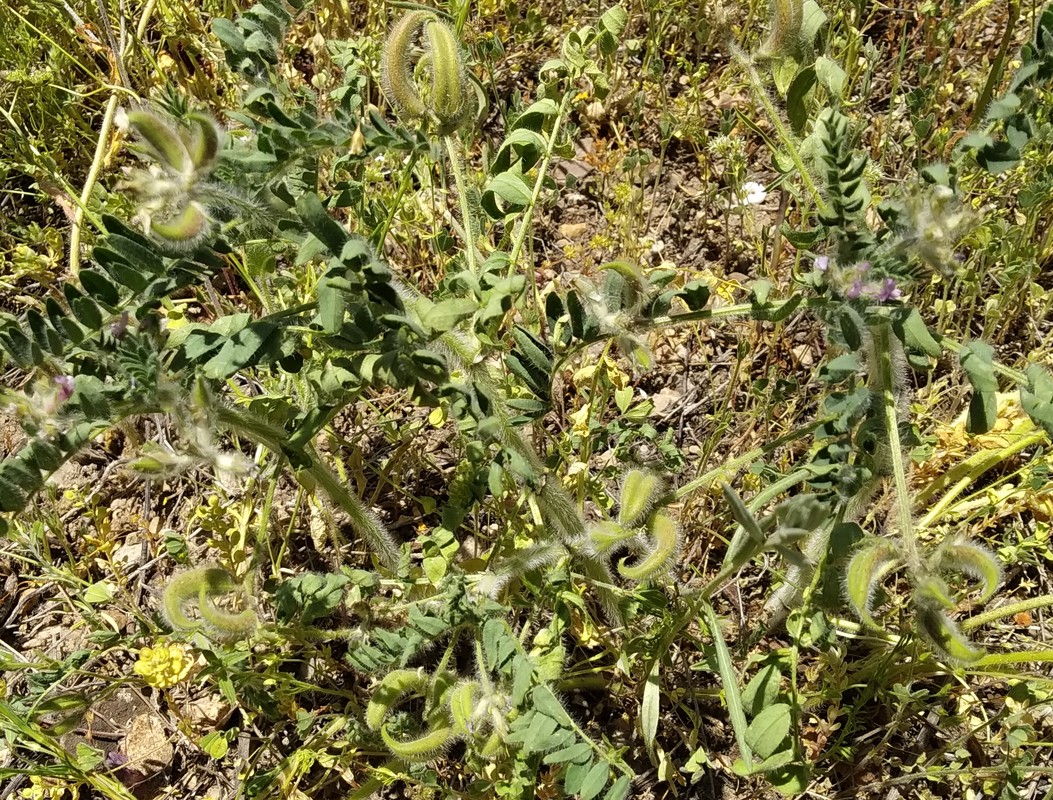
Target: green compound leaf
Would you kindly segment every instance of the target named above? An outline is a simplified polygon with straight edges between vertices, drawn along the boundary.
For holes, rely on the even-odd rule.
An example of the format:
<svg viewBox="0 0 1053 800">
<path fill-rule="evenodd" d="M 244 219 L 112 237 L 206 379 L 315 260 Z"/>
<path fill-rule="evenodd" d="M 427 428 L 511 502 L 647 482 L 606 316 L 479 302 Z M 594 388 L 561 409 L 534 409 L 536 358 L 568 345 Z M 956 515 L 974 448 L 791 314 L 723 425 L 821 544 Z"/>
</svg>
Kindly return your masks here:
<svg viewBox="0 0 1053 800">
<path fill-rule="evenodd" d="M 490 618 L 483 625 L 482 638 L 485 658 L 487 665 L 495 669 L 501 669 L 512 657 L 517 651 L 518 643 L 511 631 L 507 622 L 502 619 Z"/>
<path fill-rule="evenodd" d="M 307 230 L 317 238 L 334 256 L 339 256 L 351 235 L 337 222 L 332 218 L 317 195 L 308 191 L 297 200 L 297 212 Z"/>
<path fill-rule="evenodd" d="M 592 749 L 592 745 L 587 742 L 578 742 L 564 748 L 548 754 L 543 758 L 543 763 L 551 765 L 555 764 L 572 763 L 580 763 L 591 757 Z"/>
<path fill-rule="evenodd" d="M 982 593 L 978 602 L 986 602 L 995 592 L 1002 579 L 1002 572 L 999 560 L 990 550 L 979 544 L 959 537 L 944 542 L 937 551 L 932 560 L 932 568 L 940 572 L 954 571 L 963 573 L 979 580 L 982 584 Z"/>
<path fill-rule="evenodd" d="M 444 333 L 453 329 L 456 325 L 472 316 L 478 309 L 478 302 L 467 298 L 452 298 L 428 305 L 421 311 L 420 322 L 429 330 L 435 333 Z"/>
<path fill-rule="evenodd" d="M 552 369 L 554 365 L 551 348 L 545 342 L 522 327 L 516 326 L 511 333 L 516 344 L 505 360 L 508 369 L 522 379 L 535 395 L 546 402 L 551 398 Z"/>
<path fill-rule="evenodd" d="M 330 573 L 319 573 L 309 572 L 285 581 L 277 588 L 274 594 L 278 619 L 286 623 L 297 621 L 303 625 L 309 625 L 333 612 L 343 600 L 344 589 L 350 579 L 345 575 Z"/>
<path fill-rule="evenodd" d="M 507 743 L 520 744 L 525 754 L 544 752 L 549 749 L 554 749 L 550 744 L 550 740 L 561 726 L 556 720 L 538 711 L 534 711 L 518 718 L 511 727 L 511 732 L 506 738 Z"/>
<path fill-rule="evenodd" d="M 112 308 L 118 304 L 120 297 L 118 290 L 110 281 L 99 272 L 88 269 L 82 269 L 78 276 L 81 284 L 89 296 L 98 302 Z"/>
<path fill-rule="evenodd" d="M 249 325 L 239 331 L 226 341 L 218 353 L 204 365 L 204 372 L 207 377 L 225 379 L 250 366 L 269 355 L 276 355 L 275 350 L 281 339 L 280 331 L 275 323 L 264 320 L 260 320 Z"/>
<path fill-rule="evenodd" d="M 632 470 L 624 475 L 620 498 L 620 509 L 618 521 L 621 526 L 632 527 L 642 524 L 644 516 L 658 498 L 662 488 L 661 482 L 657 476 L 641 470 Z"/>
<path fill-rule="evenodd" d="M 859 549 L 850 559 L 846 572 L 846 593 L 849 601 L 862 621 L 870 627 L 879 627 L 870 614 L 871 603 L 875 592 L 882 578 L 901 563 L 901 556 L 897 546 L 891 540 L 881 539 Z"/>
<path fill-rule="evenodd" d="M 592 759 L 590 759 L 583 762 L 576 762 L 566 769 L 564 780 L 564 789 L 567 796 L 577 795 L 594 766 Z"/>
<path fill-rule="evenodd" d="M 560 726 L 568 728 L 573 726 L 572 719 L 548 686 L 540 684 L 533 689 L 531 694 L 535 708 L 539 711 L 556 720 Z"/>
<path fill-rule="evenodd" d="M 628 797 L 631 786 L 631 778 L 627 775 L 622 775 L 613 783 L 608 791 L 604 796 L 603 800 L 624 800 Z"/>
<path fill-rule="evenodd" d="M 586 776 L 579 790 L 579 800 L 591 800 L 599 794 L 606 785 L 609 775 L 610 769 L 607 763 L 602 761 L 595 764 Z"/>
</svg>

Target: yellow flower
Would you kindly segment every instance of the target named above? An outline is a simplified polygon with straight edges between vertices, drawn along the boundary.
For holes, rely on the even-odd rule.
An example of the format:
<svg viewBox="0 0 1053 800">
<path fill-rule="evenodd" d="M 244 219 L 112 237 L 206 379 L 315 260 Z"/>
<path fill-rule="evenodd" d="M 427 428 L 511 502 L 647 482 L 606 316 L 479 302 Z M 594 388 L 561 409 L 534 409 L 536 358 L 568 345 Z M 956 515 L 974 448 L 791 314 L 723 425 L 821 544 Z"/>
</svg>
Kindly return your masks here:
<svg viewBox="0 0 1053 800">
<path fill-rule="evenodd" d="M 181 643 L 166 643 L 152 648 L 147 646 L 141 650 L 137 661 L 133 668 L 134 672 L 142 677 L 148 685 L 157 688 L 169 688 L 185 680 L 190 673 L 196 660 L 187 646 Z"/>
<path fill-rule="evenodd" d="M 26 800 L 79 800 L 79 789 L 77 785 L 67 783 L 57 778 L 49 778 L 33 775 L 30 779 L 30 786 L 20 791 L 20 797 Z"/>
<path fill-rule="evenodd" d="M 569 416 L 572 422 L 572 433 L 581 436 L 587 436 L 589 433 L 589 426 L 590 408 L 589 404 L 585 404 L 582 408 L 577 411 L 571 413 Z"/>
</svg>

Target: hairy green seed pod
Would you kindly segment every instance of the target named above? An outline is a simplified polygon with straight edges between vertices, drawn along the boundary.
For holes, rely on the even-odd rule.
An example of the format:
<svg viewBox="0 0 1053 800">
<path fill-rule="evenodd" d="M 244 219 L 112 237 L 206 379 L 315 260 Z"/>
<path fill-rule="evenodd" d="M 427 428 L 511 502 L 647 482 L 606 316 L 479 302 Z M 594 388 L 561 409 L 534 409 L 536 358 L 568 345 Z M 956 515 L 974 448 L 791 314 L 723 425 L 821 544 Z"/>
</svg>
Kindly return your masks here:
<svg viewBox="0 0 1053 800">
<path fill-rule="evenodd" d="M 173 629 L 185 631 L 193 630 L 200 626 L 200 622 L 189 617 L 186 612 L 186 608 L 190 602 L 197 600 L 201 586 L 201 570 L 194 569 L 174 576 L 167 585 L 163 595 L 162 609 L 166 620 Z"/>
<path fill-rule="evenodd" d="M 149 227 L 151 233 L 171 243 L 185 247 L 189 247 L 198 242 L 205 236 L 211 224 L 211 220 L 201 205 L 196 202 L 190 202 L 175 216 L 162 222 L 151 219 Z"/>
<path fill-rule="evenodd" d="M 473 721 L 476 704 L 476 699 L 481 687 L 477 681 L 465 681 L 454 688 L 450 695 L 450 707 L 454 728 L 457 733 L 463 736 L 473 735 L 475 727 Z"/>
<path fill-rule="evenodd" d="M 626 565 L 626 558 L 619 561 L 618 570 L 622 576 L 631 580 L 641 581 L 648 580 L 666 568 L 677 552 L 679 541 L 679 533 L 675 521 L 666 515 L 659 513 L 651 520 L 650 531 L 655 543 L 653 548 L 643 559 L 632 565 Z"/>
<path fill-rule="evenodd" d="M 165 590 L 163 598 L 163 610 L 168 623 L 176 630 L 193 631 L 203 627 L 213 639 L 230 640 L 247 638 L 254 632 L 258 624 L 257 614 L 250 608 L 236 614 L 215 604 L 215 599 L 233 594 L 241 597 L 243 601 L 249 601 L 243 589 L 227 571 L 216 567 L 206 566 L 185 572 L 172 578 Z M 196 603 L 196 607 L 201 619 L 197 620 L 190 617 L 186 611 L 192 602 Z"/>
<path fill-rule="evenodd" d="M 426 27 L 430 49 L 432 73 L 432 110 L 443 128 L 458 119 L 464 107 L 463 86 L 463 78 L 459 48 L 452 30 L 448 26 L 434 19 L 427 22 Z"/>
<path fill-rule="evenodd" d="M 846 592 L 848 600 L 862 621 L 870 627 L 879 627 L 872 617 L 870 611 L 873 597 L 882 578 L 903 562 L 900 551 L 891 540 L 880 539 L 862 548 L 853 555 L 846 570 Z"/>
<path fill-rule="evenodd" d="M 412 762 L 424 762 L 435 758 L 450 742 L 454 737 L 453 728 L 448 726 L 433 728 L 418 738 L 406 741 L 401 741 L 393 737 L 385 724 L 380 731 L 381 737 L 385 744 L 396 757 Z"/>
<path fill-rule="evenodd" d="M 386 94 L 400 114 L 409 119 L 427 119 L 435 122 L 439 135 L 446 135 L 459 128 L 471 113 L 472 103 L 468 94 L 461 51 L 453 31 L 434 14 L 423 10 L 407 12 L 392 28 L 382 58 L 382 83 Z M 414 63 L 411 56 L 414 42 L 423 29 L 425 56 L 419 63 L 426 64 L 431 73 L 430 98 L 424 99 L 414 79 Z"/>
<path fill-rule="evenodd" d="M 397 701 L 407 692 L 423 689 L 428 683 L 427 677 L 422 670 L 402 669 L 390 672 L 382 679 L 375 689 L 367 706 L 365 717 L 366 724 L 369 729 L 375 731 L 379 729 Z"/>
<path fill-rule="evenodd" d="M 187 174 L 193 170 L 193 162 L 181 137 L 167 124 L 154 114 L 144 111 L 128 111 L 126 116 L 129 127 L 137 134 L 146 150 L 163 166 L 176 173 Z"/>
<path fill-rule="evenodd" d="M 495 756 L 502 743 L 502 738 L 500 734 L 495 731 L 488 739 L 481 749 L 480 754 L 484 759 L 489 759 Z"/>
<path fill-rule="evenodd" d="M 923 602 L 917 608 L 917 621 L 919 631 L 939 650 L 952 661 L 967 663 L 975 661 L 983 655 L 984 651 L 970 643 L 943 610 L 936 605 L 930 605 Z"/>
<path fill-rule="evenodd" d="M 631 470 L 623 477 L 620 499 L 620 509 L 618 521 L 620 525 L 631 527 L 642 524 L 644 517 L 660 496 L 662 489 L 661 482 L 655 475 L 639 470 Z"/>
<path fill-rule="evenodd" d="M 930 568 L 934 571 L 943 572 L 956 571 L 977 579 L 982 582 L 982 592 L 979 602 L 985 602 L 993 595 L 1001 581 L 1001 567 L 996 556 L 986 547 L 959 537 L 955 537 L 944 542 L 938 549 L 930 561 Z"/>
<path fill-rule="evenodd" d="M 215 122 L 209 117 L 203 114 L 196 113 L 188 115 L 187 120 L 190 124 L 189 130 L 184 132 L 183 138 L 186 149 L 195 168 L 200 171 L 208 171 L 214 165 L 220 146 L 220 132 Z"/>
<path fill-rule="evenodd" d="M 590 526 L 588 534 L 592 547 L 598 555 L 633 537 L 635 533 L 614 522 L 608 521 L 603 521 Z"/>
<path fill-rule="evenodd" d="M 407 13 L 394 25 L 389 35 L 382 58 L 382 82 L 385 92 L 400 114 L 410 119 L 418 119 L 427 117 L 428 111 L 413 80 L 411 49 L 416 35 L 426 20 L 432 17 L 431 12 L 419 10 Z"/>
<path fill-rule="evenodd" d="M 203 619 L 213 630 L 218 637 L 225 639 L 245 639 L 254 632 L 258 624 L 257 614 L 250 608 L 238 613 L 232 613 L 214 604 L 213 599 L 233 592 L 245 596 L 231 575 L 224 570 L 216 568 L 209 568 L 205 570 L 198 596 L 198 609 Z"/>
</svg>

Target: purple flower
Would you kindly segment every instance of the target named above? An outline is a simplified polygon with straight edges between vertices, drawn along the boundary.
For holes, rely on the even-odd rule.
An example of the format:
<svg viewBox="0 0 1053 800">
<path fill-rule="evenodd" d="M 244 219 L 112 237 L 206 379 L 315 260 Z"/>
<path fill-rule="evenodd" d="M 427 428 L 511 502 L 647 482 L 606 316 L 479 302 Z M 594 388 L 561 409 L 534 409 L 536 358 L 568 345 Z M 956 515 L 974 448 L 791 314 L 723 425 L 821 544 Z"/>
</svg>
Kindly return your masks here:
<svg viewBox="0 0 1053 800">
<path fill-rule="evenodd" d="M 886 278 L 880 286 L 877 293 L 877 297 L 879 301 L 884 302 L 901 298 L 901 291 L 896 285 L 894 279 L 890 278 Z"/>
<path fill-rule="evenodd" d="M 69 400 L 73 393 L 75 387 L 73 377 L 66 375 L 58 375 L 54 377 L 54 382 L 58 390 L 58 398 L 60 403 L 64 403 Z"/>
<path fill-rule="evenodd" d="M 117 339 L 123 338 L 129 323 L 129 311 L 124 311 L 120 317 L 110 325 L 110 333 Z"/>
<path fill-rule="evenodd" d="M 858 299 L 863 292 L 863 282 L 857 278 L 846 292 L 846 297 L 851 300 Z"/>
<path fill-rule="evenodd" d="M 826 272 L 829 268 L 829 257 L 824 255 L 815 258 L 814 266 L 817 271 L 822 272 Z"/>
<path fill-rule="evenodd" d="M 870 262 L 864 261 L 856 265 L 857 270 L 861 273 L 865 273 L 869 271 L 871 266 Z"/>
<path fill-rule="evenodd" d="M 112 769 L 122 766 L 128 762 L 128 757 L 124 754 L 116 750 L 113 750 L 106 754 L 105 762 L 106 766 Z"/>
</svg>

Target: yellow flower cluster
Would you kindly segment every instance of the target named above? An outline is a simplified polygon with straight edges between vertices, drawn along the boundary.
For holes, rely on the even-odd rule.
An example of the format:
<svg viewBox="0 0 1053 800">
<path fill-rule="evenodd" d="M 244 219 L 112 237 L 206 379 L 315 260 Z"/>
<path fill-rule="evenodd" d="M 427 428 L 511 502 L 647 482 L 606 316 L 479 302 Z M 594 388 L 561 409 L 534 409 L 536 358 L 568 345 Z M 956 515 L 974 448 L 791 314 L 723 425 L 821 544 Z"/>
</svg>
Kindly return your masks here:
<svg viewBox="0 0 1053 800">
<path fill-rule="evenodd" d="M 147 646 L 141 650 L 137 661 L 133 668 L 135 673 L 141 676 L 148 685 L 157 688 L 169 688 L 186 679 L 193 667 L 196 659 L 186 645 L 181 643 L 166 643 L 152 648 Z"/>
<path fill-rule="evenodd" d="M 23 800 L 79 800 L 79 786 L 54 778 L 50 778 L 33 775 L 30 779 L 30 786 L 21 790 L 19 794 Z"/>
</svg>

